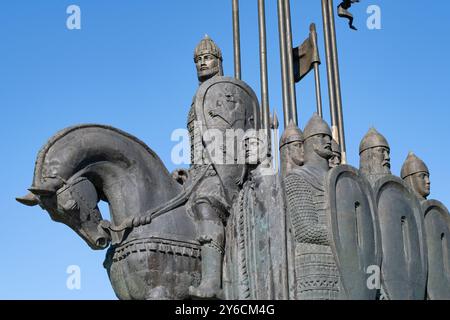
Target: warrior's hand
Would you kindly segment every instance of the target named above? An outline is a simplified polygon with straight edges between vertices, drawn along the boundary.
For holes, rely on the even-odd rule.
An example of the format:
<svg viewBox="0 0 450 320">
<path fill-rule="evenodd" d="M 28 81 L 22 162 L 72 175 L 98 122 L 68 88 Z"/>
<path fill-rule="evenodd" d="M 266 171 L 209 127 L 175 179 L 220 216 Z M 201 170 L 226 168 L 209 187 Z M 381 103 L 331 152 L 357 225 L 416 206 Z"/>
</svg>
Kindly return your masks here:
<svg viewBox="0 0 450 320">
<path fill-rule="evenodd" d="M 171 174 L 174 180 L 176 180 L 180 185 L 184 185 L 186 182 L 188 178 L 188 171 L 185 169 L 175 169 Z"/>
<path fill-rule="evenodd" d="M 241 176 L 235 179 L 235 184 L 240 187 L 242 187 L 245 181 L 246 177 L 246 168 L 245 168 L 242 173 Z"/>
</svg>

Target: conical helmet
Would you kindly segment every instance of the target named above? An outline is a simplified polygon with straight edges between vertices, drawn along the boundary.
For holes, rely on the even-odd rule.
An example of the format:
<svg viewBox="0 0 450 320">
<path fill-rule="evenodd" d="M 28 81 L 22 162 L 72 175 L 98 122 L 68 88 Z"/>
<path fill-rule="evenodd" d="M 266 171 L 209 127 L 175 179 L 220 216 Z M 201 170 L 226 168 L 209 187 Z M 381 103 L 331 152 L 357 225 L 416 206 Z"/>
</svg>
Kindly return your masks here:
<svg viewBox="0 0 450 320">
<path fill-rule="evenodd" d="M 205 35 L 205 36 L 200 42 L 195 49 L 194 54 L 194 60 L 196 60 L 198 56 L 206 54 L 211 54 L 222 61 L 222 55 L 221 50 L 215 43 L 208 35 Z"/>
<path fill-rule="evenodd" d="M 410 152 L 407 157 L 402 167 L 401 172 L 401 178 L 404 179 L 407 177 L 417 173 L 424 172 L 428 174 L 429 174 L 429 170 L 425 163 L 412 152 Z"/>
<path fill-rule="evenodd" d="M 311 137 L 316 135 L 323 134 L 329 135 L 331 137 L 332 135 L 331 130 L 327 123 L 316 113 L 314 113 L 312 117 L 307 124 L 304 131 L 304 140 L 306 140 Z"/>
<path fill-rule="evenodd" d="M 366 134 L 362 140 L 360 144 L 359 150 L 359 154 L 363 153 L 362 152 L 371 148 L 378 147 L 385 147 L 389 149 L 390 149 L 389 145 L 385 137 L 379 133 L 376 129 L 372 127 Z"/>
<path fill-rule="evenodd" d="M 282 136 L 281 136 L 279 148 L 281 149 L 282 148 L 286 145 L 297 141 L 303 142 L 304 140 L 302 131 L 296 126 L 292 120 L 291 120 L 289 124 L 286 128 Z"/>
</svg>

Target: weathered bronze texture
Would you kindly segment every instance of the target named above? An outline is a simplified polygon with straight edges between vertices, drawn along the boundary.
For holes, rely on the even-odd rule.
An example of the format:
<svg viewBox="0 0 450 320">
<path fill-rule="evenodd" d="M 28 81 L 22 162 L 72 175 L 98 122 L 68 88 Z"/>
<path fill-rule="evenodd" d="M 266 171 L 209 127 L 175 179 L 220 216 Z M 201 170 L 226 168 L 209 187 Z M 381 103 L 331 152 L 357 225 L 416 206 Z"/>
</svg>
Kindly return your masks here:
<svg viewBox="0 0 450 320">
<path fill-rule="evenodd" d="M 278 120 L 275 110 L 271 120 L 268 95 L 265 0 L 258 0 L 262 111 L 252 88 L 241 79 L 238 0 L 232 0 L 233 14 L 235 77 L 224 77 L 222 51 L 208 35 L 194 49 L 194 60 L 199 85 L 193 98 L 187 118 L 191 155 L 190 167 L 169 172 L 153 150 L 134 136 L 110 126 L 87 124 L 66 128 L 50 138 L 38 154 L 32 183 L 28 194 L 16 200 L 27 206 L 39 206 L 48 212 L 51 219 L 67 225 L 94 250 L 107 250 L 104 265 L 118 299 L 240 299 L 355 299 L 364 300 L 387 299 L 450 299 L 450 215 L 445 205 L 436 200 L 427 200 L 430 194 L 430 172 L 422 160 L 410 152 L 401 170 L 401 179 L 391 173 L 390 147 L 386 138 L 372 127 L 364 137 L 359 147 L 360 169 L 345 164 L 345 146 L 333 6 L 332 0 L 322 0 L 331 121 L 331 129 L 322 116 L 317 37 L 314 25 L 310 26 L 310 36 L 301 46 L 292 51 L 290 0 L 278 0 L 278 9 L 284 121 L 284 132 L 278 142 Z M 315 69 L 317 111 L 302 130 L 298 126 L 294 83 Z M 98 205 L 100 201 L 108 202 L 111 220 L 104 219 Z M 352 1 L 343 1 L 340 14 L 351 6 Z"/>
</svg>

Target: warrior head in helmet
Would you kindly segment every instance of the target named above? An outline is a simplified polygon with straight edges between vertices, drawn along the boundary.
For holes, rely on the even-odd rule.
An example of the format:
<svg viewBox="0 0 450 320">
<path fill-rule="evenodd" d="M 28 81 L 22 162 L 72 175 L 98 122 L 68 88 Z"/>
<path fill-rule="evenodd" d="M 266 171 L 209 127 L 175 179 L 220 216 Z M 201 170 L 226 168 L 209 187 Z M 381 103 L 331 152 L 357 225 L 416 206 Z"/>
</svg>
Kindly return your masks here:
<svg viewBox="0 0 450 320">
<path fill-rule="evenodd" d="M 421 200 L 426 200 L 430 193 L 430 175 L 429 170 L 425 163 L 418 157 L 414 153 L 410 152 L 402 167 L 401 172 L 401 177 L 409 186 Z"/>
<path fill-rule="evenodd" d="M 202 39 L 195 49 L 194 54 L 194 60 L 197 70 L 197 74 L 200 84 L 211 78 L 217 75 L 222 76 L 223 72 L 222 62 L 223 60 L 221 50 L 209 36 L 205 35 L 204 39 Z"/>
<path fill-rule="evenodd" d="M 371 183 L 375 182 L 379 177 L 391 174 L 390 155 L 390 147 L 385 137 L 378 132 L 375 128 L 371 128 L 361 141 L 359 149 L 360 157 L 360 167 L 361 173 L 368 177 Z"/>
<path fill-rule="evenodd" d="M 304 161 L 303 143 L 304 139 L 302 131 L 291 121 L 285 130 L 280 140 L 280 146 L 281 170 L 283 175 L 287 175 L 292 169 L 303 165 Z"/>
<path fill-rule="evenodd" d="M 336 140 L 332 139 L 331 146 L 333 154 L 333 155 L 329 160 L 330 169 L 338 166 L 341 164 L 341 160 L 342 154 L 340 145 L 338 144 Z"/>
</svg>

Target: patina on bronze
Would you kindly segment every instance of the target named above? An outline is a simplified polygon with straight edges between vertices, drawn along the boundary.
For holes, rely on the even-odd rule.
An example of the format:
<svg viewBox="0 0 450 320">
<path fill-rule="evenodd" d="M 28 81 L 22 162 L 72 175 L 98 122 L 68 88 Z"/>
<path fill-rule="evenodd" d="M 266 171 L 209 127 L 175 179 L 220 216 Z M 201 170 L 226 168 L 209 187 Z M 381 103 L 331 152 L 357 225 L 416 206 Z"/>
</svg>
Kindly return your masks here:
<svg viewBox="0 0 450 320">
<path fill-rule="evenodd" d="M 342 288 L 339 271 L 331 246 L 326 215 L 326 192 L 325 183 L 329 165 L 328 161 L 332 157 L 331 142 L 331 131 L 327 124 L 315 113 L 304 129 L 304 165 L 291 171 L 284 180 L 287 203 L 287 212 L 295 241 L 295 263 L 296 299 L 338 299 Z"/>
<path fill-rule="evenodd" d="M 410 152 L 402 167 L 401 174 L 402 178 L 421 202 L 424 219 L 428 258 L 427 298 L 431 300 L 450 300 L 450 280 L 449 276 L 450 266 L 450 215 L 445 205 L 436 200 L 426 200 L 430 193 L 430 173 L 428 168 L 424 161 L 417 157 L 414 153 Z"/>
<path fill-rule="evenodd" d="M 378 216 L 383 255 L 382 264 L 382 288 L 381 293 L 382 299 L 404 300 L 411 299 L 424 299 L 427 273 L 427 250 L 425 237 L 423 216 L 421 212 L 420 204 L 413 193 L 401 179 L 392 175 L 390 168 L 390 148 L 386 138 L 375 129 L 371 128 L 361 141 L 359 149 L 360 153 L 360 171 L 368 180 L 373 187 Z"/>
<path fill-rule="evenodd" d="M 30 193 L 16 200 L 27 206 L 39 206 L 48 212 L 52 220 L 68 225 L 94 250 L 107 250 L 104 266 L 117 297 L 121 299 L 264 299 L 450 299 L 450 216 L 444 204 L 435 200 L 426 200 L 430 193 L 429 170 L 423 161 L 411 153 L 402 168 L 401 179 L 391 174 L 390 147 L 385 137 L 372 127 L 360 143 L 360 170 L 345 164 L 345 148 L 333 8 L 333 0 L 322 0 L 332 130 L 320 115 L 314 114 L 303 131 L 298 126 L 292 60 L 292 41 L 289 0 L 278 0 L 285 129 L 280 142 L 281 171 L 278 170 L 278 121 L 275 111 L 273 118 L 269 117 L 264 0 L 258 2 L 263 113 L 253 90 L 240 77 L 238 1 L 233 0 L 235 59 L 235 78 L 223 76 L 223 53 L 210 37 L 205 36 L 195 48 L 194 58 L 199 84 L 189 111 L 187 124 L 191 150 L 191 165 L 189 169 L 178 169 L 170 173 L 156 154 L 139 139 L 118 129 L 106 125 L 86 124 L 66 128 L 52 137 L 38 154 Z M 318 73 L 318 56 L 315 29 L 311 27 L 311 33 L 296 67 L 303 76 L 313 69 Z M 369 286 L 369 270 L 381 269 L 381 286 Z M 104 219 L 98 205 L 100 200 L 109 203 L 111 222 Z M 320 113 L 320 88 L 316 86 L 316 96 Z M 353 1 L 343 1 L 341 9 L 349 8 Z M 276 148 L 269 147 L 272 140 Z"/>
</svg>

